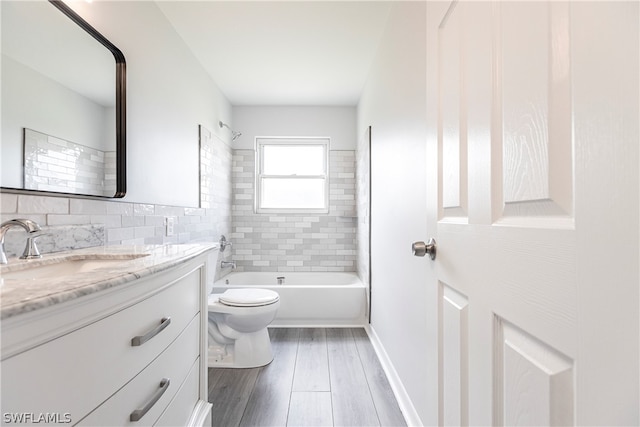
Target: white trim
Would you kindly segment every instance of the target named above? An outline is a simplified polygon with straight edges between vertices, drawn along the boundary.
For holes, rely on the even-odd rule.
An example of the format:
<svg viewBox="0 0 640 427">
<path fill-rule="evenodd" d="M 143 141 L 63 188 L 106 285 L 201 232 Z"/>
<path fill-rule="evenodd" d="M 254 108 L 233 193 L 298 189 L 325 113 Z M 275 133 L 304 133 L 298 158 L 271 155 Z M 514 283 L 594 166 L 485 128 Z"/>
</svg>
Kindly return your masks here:
<svg viewBox="0 0 640 427">
<path fill-rule="evenodd" d="M 260 140 L 268 140 L 273 141 L 277 143 L 286 143 L 288 142 L 295 143 L 296 140 L 301 143 L 309 142 L 311 140 L 325 140 L 329 141 L 328 151 L 331 151 L 331 137 L 327 136 L 256 136 L 254 140 L 254 150 L 257 150 L 258 144 Z M 352 151 L 354 150 L 344 149 L 341 151 Z"/>
<path fill-rule="evenodd" d="M 370 323 L 369 325 L 365 325 L 365 330 L 376 353 L 386 375 L 398 404 L 408 426 L 424 426 L 412 402 L 382 344 Z"/>
<path fill-rule="evenodd" d="M 196 404 L 187 424 L 188 427 L 203 427 L 212 425 L 211 418 L 211 414 L 212 404 L 204 400 L 200 399 Z"/>
<path fill-rule="evenodd" d="M 329 196 L 330 190 L 330 153 L 331 139 L 328 137 L 255 137 L 255 172 L 254 195 L 254 212 L 258 214 L 328 214 L 330 211 L 330 200 Z M 324 182 L 324 207 L 320 208 L 267 208 L 261 207 L 262 191 L 262 180 L 265 179 L 322 179 Z M 263 167 L 263 162 L 262 147 L 271 145 L 292 146 L 302 146 L 309 145 L 322 146 L 324 151 L 324 175 L 266 175 L 262 173 Z"/>
<path fill-rule="evenodd" d="M 365 328 L 366 326 L 364 320 L 356 322 L 350 321 L 344 323 L 336 322 L 316 322 L 312 321 L 300 323 L 289 323 L 286 321 L 278 321 L 276 318 L 267 328 L 325 328 Z"/>
</svg>

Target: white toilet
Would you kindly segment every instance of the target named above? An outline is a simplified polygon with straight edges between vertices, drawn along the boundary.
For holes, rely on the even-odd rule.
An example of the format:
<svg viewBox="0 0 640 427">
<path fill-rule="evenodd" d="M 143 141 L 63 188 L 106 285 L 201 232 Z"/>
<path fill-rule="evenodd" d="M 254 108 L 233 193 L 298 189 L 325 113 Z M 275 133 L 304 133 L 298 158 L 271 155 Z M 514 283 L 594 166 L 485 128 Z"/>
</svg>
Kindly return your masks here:
<svg viewBox="0 0 640 427">
<path fill-rule="evenodd" d="M 208 367 L 246 368 L 264 366 L 273 360 L 270 340 L 267 327 L 274 319 L 280 304 L 278 293 L 271 290 L 256 288 L 247 288 L 243 289 L 229 289 L 221 294 L 210 294 L 208 298 Z"/>
</svg>

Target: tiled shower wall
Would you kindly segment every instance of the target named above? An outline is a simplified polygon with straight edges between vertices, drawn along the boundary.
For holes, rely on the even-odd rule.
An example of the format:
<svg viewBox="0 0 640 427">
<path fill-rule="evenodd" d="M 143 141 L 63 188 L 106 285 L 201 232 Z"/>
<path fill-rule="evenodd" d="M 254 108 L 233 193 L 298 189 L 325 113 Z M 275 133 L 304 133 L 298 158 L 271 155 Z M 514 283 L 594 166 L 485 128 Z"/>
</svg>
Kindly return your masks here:
<svg viewBox="0 0 640 427">
<path fill-rule="evenodd" d="M 364 137 L 359 141 L 356 153 L 357 158 L 356 163 L 357 215 L 358 219 L 357 238 L 358 243 L 357 248 L 357 253 L 358 263 L 357 268 L 358 274 L 363 283 L 369 284 L 371 276 L 370 255 L 370 205 L 371 197 L 370 178 L 371 174 L 370 167 L 371 152 L 370 147 L 370 127 L 365 133 Z"/>
<path fill-rule="evenodd" d="M 15 218 L 28 218 L 37 221 L 43 228 L 44 235 L 37 241 L 42 254 L 65 250 L 105 245 L 156 244 L 205 242 L 217 242 L 222 234 L 229 236 L 231 232 L 231 148 L 216 138 L 212 138 L 216 172 L 214 176 L 210 209 L 105 200 L 94 200 L 64 197 L 37 196 L 2 193 L 0 201 L 1 221 Z M 6 236 L 5 245 L 8 255 L 22 254 L 25 243 L 25 232 L 19 229 L 12 229 Z M 165 217 L 175 217 L 175 235 L 165 236 Z M 228 251 L 224 257 L 230 256 Z"/>
<path fill-rule="evenodd" d="M 254 150 L 234 150 L 232 173 L 233 190 L 232 215 L 233 232 L 231 236 L 233 243 L 233 257 L 240 271 L 356 271 L 356 231 L 357 227 L 355 185 L 355 152 L 351 150 L 340 151 L 330 150 L 329 179 L 329 202 L 330 208 L 328 214 L 256 214 L 254 210 L 255 154 Z"/>
</svg>

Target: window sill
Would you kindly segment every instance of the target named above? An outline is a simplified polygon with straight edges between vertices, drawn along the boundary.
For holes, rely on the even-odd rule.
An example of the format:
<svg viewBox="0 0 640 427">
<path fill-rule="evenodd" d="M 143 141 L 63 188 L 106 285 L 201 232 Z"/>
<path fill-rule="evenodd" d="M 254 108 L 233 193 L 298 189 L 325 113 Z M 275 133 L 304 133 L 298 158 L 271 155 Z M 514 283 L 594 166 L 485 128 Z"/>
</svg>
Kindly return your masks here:
<svg viewBox="0 0 640 427">
<path fill-rule="evenodd" d="M 264 208 L 259 208 L 255 210 L 257 214 L 303 214 L 307 215 L 311 214 L 320 215 L 325 215 L 329 214 L 329 209 L 324 208 L 322 209 L 286 209 Z"/>
</svg>

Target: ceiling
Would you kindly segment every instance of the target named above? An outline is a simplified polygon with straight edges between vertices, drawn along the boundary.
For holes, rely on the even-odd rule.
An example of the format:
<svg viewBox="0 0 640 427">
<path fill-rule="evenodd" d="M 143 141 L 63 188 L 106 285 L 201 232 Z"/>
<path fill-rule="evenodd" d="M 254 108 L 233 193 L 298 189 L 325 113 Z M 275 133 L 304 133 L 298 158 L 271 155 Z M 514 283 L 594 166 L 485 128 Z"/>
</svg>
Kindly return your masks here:
<svg viewBox="0 0 640 427">
<path fill-rule="evenodd" d="M 391 2 L 371 1 L 182 1 L 156 1 L 157 5 L 233 106 L 272 105 L 355 106 L 359 100 L 386 24 Z"/>
</svg>

